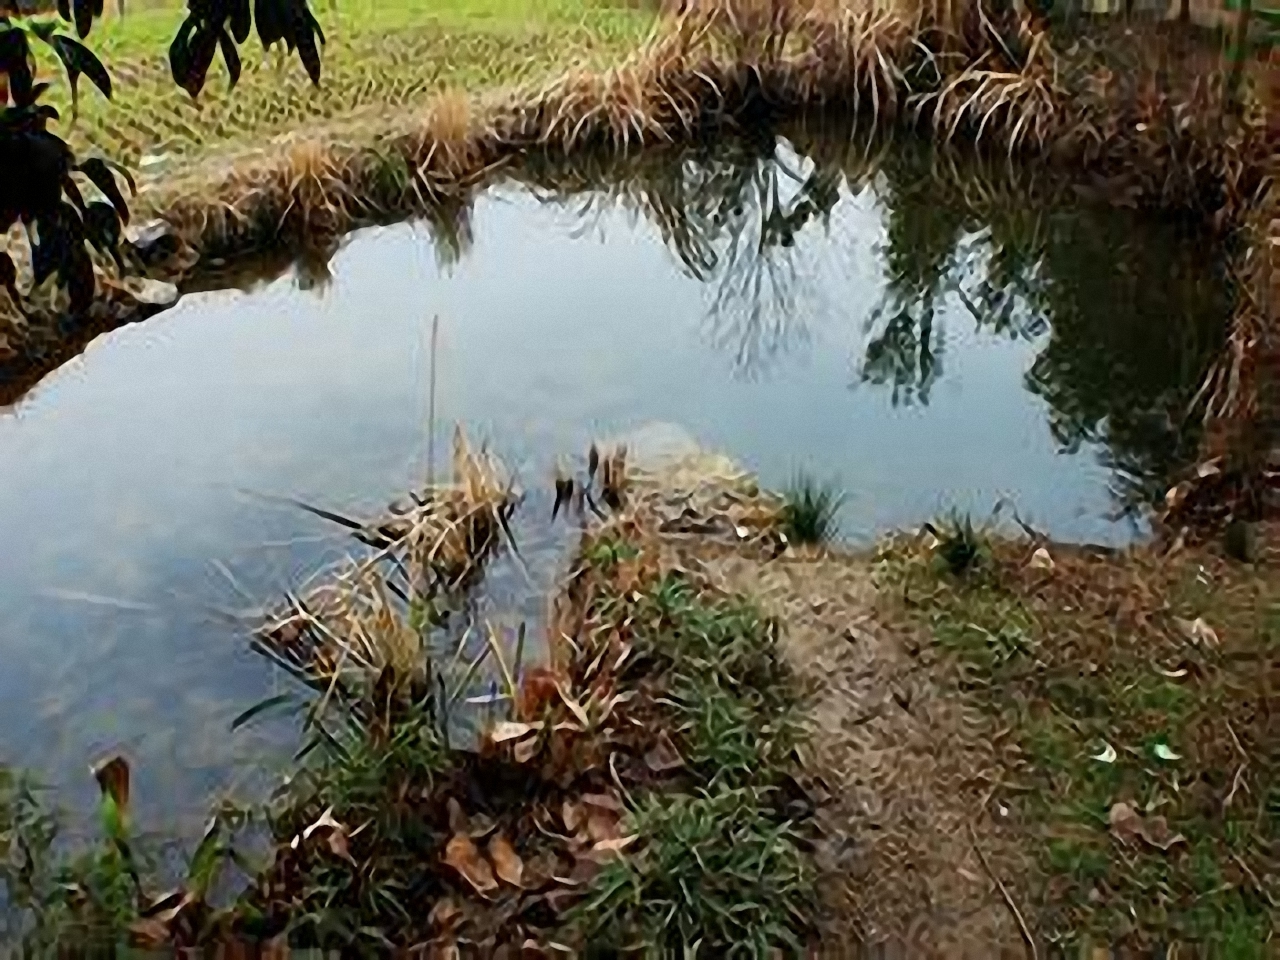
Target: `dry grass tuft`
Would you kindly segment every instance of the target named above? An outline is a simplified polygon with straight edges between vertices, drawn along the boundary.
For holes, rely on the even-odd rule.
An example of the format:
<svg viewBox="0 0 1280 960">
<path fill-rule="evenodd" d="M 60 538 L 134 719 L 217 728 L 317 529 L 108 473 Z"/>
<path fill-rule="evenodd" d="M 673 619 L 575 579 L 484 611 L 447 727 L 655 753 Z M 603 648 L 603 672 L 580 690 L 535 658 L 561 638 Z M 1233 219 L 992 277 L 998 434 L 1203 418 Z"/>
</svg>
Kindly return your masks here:
<svg viewBox="0 0 1280 960">
<path fill-rule="evenodd" d="M 508 519 L 519 499 L 502 465 L 488 452 L 471 450 L 460 428 L 455 435 L 452 482 L 426 488 L 369 522 L 360 522 L 318 510 L 314 511 L 352 528 L 356 537 L 372 549 L 368 555 L 352 561 L 329 580 L 300 596 L 291 597 L 284 611 L 267 622 L 258 633 L 255 646 L 313 688 L 328 690 L 352 673 L 372 682 L 389 669 L 399 681 L 414 684 L 428 678 L 425 634 L 435 624 L 437 605 L 463 593 L 477 580 L 487 559 L 510 537 Z"/>
</svg>

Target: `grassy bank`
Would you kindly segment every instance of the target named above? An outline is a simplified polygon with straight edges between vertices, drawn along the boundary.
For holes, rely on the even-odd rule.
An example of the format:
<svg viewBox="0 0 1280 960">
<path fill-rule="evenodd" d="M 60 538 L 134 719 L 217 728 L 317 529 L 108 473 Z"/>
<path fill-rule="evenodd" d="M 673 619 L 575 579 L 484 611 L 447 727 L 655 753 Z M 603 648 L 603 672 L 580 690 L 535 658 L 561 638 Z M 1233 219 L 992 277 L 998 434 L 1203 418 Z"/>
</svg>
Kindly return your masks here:
<svg viewBox="0 0 1280 960">
<path fill-rule="evenodd" d="M 70 143 L 79 151 L 98 150 L 147 176 L 172 171 L 175 166 L 212 153 L 261 146 L 264 138 L 339 121 L 363 121 L 378 128 L 391 116 L 449 88 L 478 93 L 490 88 L 542 81 L 577 61 L 598 69 L 621 59 L 642 40 L 652 21 L 651 12 L 619 3 L 572 0 L 450 0 L 441 4 L 410 0 L 335 0 L 320 4 L 315 12 L 327 37 L 322 84 L 314 89 L 294 59 L 246 47 L 241 79 L 233 94 L 226 89 L 225 66 L 219 61 L 198 101 L 174 86 L 167 61 L 168 44 L 185 14 L 183 5 L 174 1 L 127 9 L 124 15 L 111 16 L 94 31 L 93 42 L 115 79 L 115 98 L 109 102 L 91 90 L 82 95 Z M 68 101 L 56 104 L 70 115 Z"/>
<path fill-rule="evenodd" d="M 944 528 L 936 548 L 900 538 L 882 553 L 879 571 L 888 627 L 930 645 L 957 692 L 985 709 L 996 750 L 996 772 L 988 772 L 980 816 L 993 817 L 1019 838 L 1033 865 L 1014 889 L 1037 939 L 1068 951 L 1103 946 L 1133 957 L 1190 947 L 1202 956 L 1268 957 L 1280 917 L 1278 774 L 1275 674 L 1280 579 L 1272 557 L 1254 566 L 1230 561 L 1213 551 L 1112 553 L 992 539 L 954 527 Z"/>
<path fill-rule="evenodd" d="M 713 956 L 849 956 L 856 943 L 930 956 L 1035 954 L 1264 957 L 1280 921 L 1274 693 L 1280 570 L 1269 530 L 1255 564 L 1241 564 L 1206 548 L 1095 550 L 993 535 L 961 520 L 890 539 L 873 554 L 841 550 L 819 531 L 837 494 L 810 481 L 773 498 L 725 460 L 699 455 L 657 475 L 628 471 L 620 453 L 560 482 L 569 513 L 591 518 L 546 624 L 548 659 L 526 663 L 526 641 L 462 619 L 466 597 L 501 550 L 511 491 L 493 460 L 463 451 L 453 483 L 358 528 L 370 551 L 290 603 L 258 636 L 257 648 L 298 678 L 297 691 L 249 710 L 298 710 L 305 736 L 292 772 L 265 806 L 217 809 L 203 840 L 185 854 L 178 892 L 166 893 L 128 819 L 128 769 L 118 761 L 96 768 L 103 791 L 103 843 L 70 861 L 58 856 L 51 819 L 19 779 L 0 779 L 0 874 L 34 944 L 125 941 L 153 946 L 245 943 L 375 950 L 417 948 L 429 956 L 684 956 L 695 947 Z"/>
<path fill-rule="evenodd" d="M 0 870 L 13 926 L 30 948 L 70 951 L 126 942 L 145 947 L 316 946 L 358 954 L 407 949 L 428 956 L 736 956 L 799 955 L 814 932 L 813 804 L 799 782 L 800 698 L 791 672 L 777 651 L 778 628 L 747 599 L 720 591 L 667 556 L 643 496 L 634 494 L 622 454 L 608 456 L 598 477 L 574 478 L 604 517 L 585 530 L 574 567 L 555 600 L 546 661 L 525 663 L 523 632 L 511 647 L 485 623 L 460 624 L 469 594 L 498 550 L 512 499 L 499 464 L 459 443 L 453 480 L 358 528 L 370 550 L 289 603 L 258 635 L 257 648 L 301 681 L 295 690 L 249 709 L 238 724 L 270 710 L 295 709 L 303 716 L 304 745 L 276 795 L 262 807 L 216 809 L 204 837 L 182 860 L 180 889 L 164 894 L 146 847 L 129 829 L 129 767 L 118 758 L 96 768 L 103 794 L 103 842 L 72 860 L 61 859 L 52 841 L 54 823 L 21 780 L 0 779 Z M 749 496 L 757 531 L 777 512 L 773 502 Z"/>
</svg>

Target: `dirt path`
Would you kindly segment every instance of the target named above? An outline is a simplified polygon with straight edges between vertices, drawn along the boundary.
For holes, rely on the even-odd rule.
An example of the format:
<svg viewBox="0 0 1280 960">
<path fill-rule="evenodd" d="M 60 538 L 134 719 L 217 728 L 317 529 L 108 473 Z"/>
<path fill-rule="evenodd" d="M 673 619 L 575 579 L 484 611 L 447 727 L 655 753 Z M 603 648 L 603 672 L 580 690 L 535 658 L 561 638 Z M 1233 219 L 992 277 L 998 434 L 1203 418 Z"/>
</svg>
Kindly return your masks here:
<svg viewBox="0 0 1280 960">
<path fill-rule="evenodd" d="M 999 777 L 990 724 L 945 675 L 928 650 L 913 638 L 888 629 L 877 619 L 877 592 L 869 559 L 837 554 L 803 554 L 767 561 L 727 552 L 699 563 L 725 589 L 750 595 L 783 624 L 783 648 L 811 697 L 812 737 L 804 765 L 831 796 L 818 818 L 826 838 L 819 855 L 825 905 L 824 956 L 848 957 L 851 943 L 865 943 L 864 955 L 880 957 L 1023 957 L 1027 952 L 1013 915 L 992 876 L 999 876 L 1016 904 L 1029 863 L 1018 849 L 1010 811 L 990 799 Z M 975 843 L 991 866 L 984 868 Z"/>
</svg>

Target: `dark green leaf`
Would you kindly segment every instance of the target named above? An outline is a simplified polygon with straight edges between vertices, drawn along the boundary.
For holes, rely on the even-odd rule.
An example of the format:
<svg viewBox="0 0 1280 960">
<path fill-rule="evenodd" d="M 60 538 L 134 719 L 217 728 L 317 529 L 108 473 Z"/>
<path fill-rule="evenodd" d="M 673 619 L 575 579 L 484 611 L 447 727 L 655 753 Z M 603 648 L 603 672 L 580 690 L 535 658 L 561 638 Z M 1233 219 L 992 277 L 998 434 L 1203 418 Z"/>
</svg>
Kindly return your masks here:
<svg viewBox="0 0 1280 960">
<path fill-rule="evenodd" d="M 74 93 L 78 77 L 83 74 L 109 99 L 113 96 L 110 76 L 98 58 L 84 46 L 72 38 L 62 35 L 54 35 L 48 41 L 58 55 L 67 71 L 69 81 Z"/>
<path fill-rule="evenodd" d="M 85 207 L 85 203 L 79 189 L 72 178 L 68 175 L 64 179 L 62 183 L 62 190 L 69 201 L 83 214 Z"/>
<path fill-rule="evenodd" d="M 32 265 L 34 281 L 37 286 L 44 282 L 54 271 L 63 258 L 64 244 L 61 233 L 57 226 L 57 220 L 53 217 L 42 218 L 37 224 L 38 232 L 38 240 L 31 245 Z"/>
<path fill-rule="evenodd" d="M 57 7 L 60 17 L 67 22 L 71 22 L 72 16 L 70 0 L 57 0 Z"/>
<path fill-rule="evenodd" d="M 234 88 L 238 81 L 241 73 L 241 64 L 237 49 L 230 35 L 223 31 L 218 35 L 224 61 L 227 67 L 229 75 L 229 89 Z"/>
<path fill-rule="evenodd" d="M 119 215 L 122 222 L 128 224 L 129 214 L 128 206 L 119 189 L 118 184 L 111 170 L 103 159 L 94 157 L 82 162 L 78 168 L 108 199 Z"/>
<path fill-rule="evenodd" d="M 259 715 L 280 706 L 292 703 L 294 699 L 293 695 L 286 693 L 270 697 L 252 706 L 240 714 L 232 721 L 230 729 L 234 731 Z"/>
<path fill-rule="evenodd" d="M 304 0 L 294 0 L 293 39 L 296 44 L 300 58 L 313 84 L 319 84 L 321 72 L 321 65 L 316 40 L 321 44 L 325 42 L 322 30 Z"/>
<path fill-rule="evenodd" d="M 285 4 L 289 0 L 254 0 L 254 18 L 261 43 L 265 48 L 284 38 L 288 23 L 288 19 Z"/>
<path fill-rule="evenodd" d="M 204 85 L 218 45 L 220 30 L 207 25 L 197 30 L 190 43 L 190 59 L 186 76 L 179 84 L 192 96 L 198 96 Z"/>
<path fill-rule="evenodd" d="M 48 42 L 58 27 L 57 21 L 53 20 L 39 20 L 30 22 L 28 26 L 29 31 L 34 34 L 43 41 Z"/>
<path fill-rule="evenodd" d="M 231 0 L 232 6 L 230 18 L 232 35 L 237 44 L 243 44 L 248 37 L 251 26 L 251 7 L 250 0 Z"/>
<path fill-rule="evenodd" d="M 180 86 L 185 86 L 185 80 L 190 71 L 191 59 L 190 40 L 197 24 L 195 16 L 188 16 L 181 25 L 171 44 L 169 51 L 169 57 L 172 79 Z"/>
<path fill-rule="evenodd" d="M 82 313 L 88 310 L 93 300 L 95 289 L 95 280 L 91 261 L 82 244 L 78 243 L 68 249 L 68 256 L 59 272 L 66 285 L 70 298 L 71 310 L 75 313 Z"/>
<path fill-rule="evenodd" d="M 82 40 L 89 33 L 92 23 L 94 12 L 93 0 L 72 0 L 74 13 L 74 18 L 77 34 Z"/>
<path fill-rule="evenodd" d="M 119 176 L 123 178 L 128 186 L 132 196 L 136 196 L 137 192 L 137 186 L 135 181 L 128 169 L 116 161 L 104 159 L 104 163 Z"/>
<path fill-rule="evenodd" d="M 21 28 L 11 27 L 0 31 L 0 73 L 7 73 L 10 94 L 16 106 L 28 106 L 33 103 L 32 92 L 33 80 L 30 63 L 30 50 L 25 31 Z"/>
<path fill-rule="evenodd" d="M 86 237 L 98 250 L 112 256 L 120 270 L 124 271 L 124 264 L 119 251 L 121 236 L 121 226 L 119 217 L 112 205 L 101 201 L 95 201 L 87 205 L 84 217 L 84 226 Z"/>
</svg>

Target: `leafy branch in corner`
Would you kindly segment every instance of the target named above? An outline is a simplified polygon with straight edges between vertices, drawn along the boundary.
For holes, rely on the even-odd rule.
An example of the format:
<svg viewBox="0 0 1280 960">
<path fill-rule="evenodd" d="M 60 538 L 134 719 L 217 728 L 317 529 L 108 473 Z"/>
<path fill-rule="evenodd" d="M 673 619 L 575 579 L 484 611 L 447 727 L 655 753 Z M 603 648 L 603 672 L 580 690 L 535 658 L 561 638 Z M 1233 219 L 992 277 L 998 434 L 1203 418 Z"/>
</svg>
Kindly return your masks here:
<svg viewBox="0 0 1280 960">
<path fill-rule="evenodd" d="M 104 11 L 104 0 L 57 0 L 57 15 L 22 16 L 14 0 L 0 0 L 0 237 L 20 222 L 26 231 L 35 286 L 52 276 L 68 291 L 72 313 L 83 313 L 93 301 L 96 284 L 90 248 L 112 258 L 123 273 L 122 234 L 130 216 L 121 181 L 135 194 L 135 183 L 123 167 L 99 156 L 79 162 L 65 140 L 49 129 L 49 123 L 60 119 L 57 109 L 40 101 L 51 85 L 38 79 L 33 42 L 51 49 L 65 72 L 75 114 L 80 77 L 85 77 L 110 100 L 113 82 L 100 60 L 81 42 Z M 215 54 L 220 49 L 233 88 L 242 70 L 237 46 L 246 40 L 254 23 L 264 48 L 279 42 L 298 54 L 313 83 L 319 83 L 322 30 L 304 0 L 188 0 L 188 13 L 169 49 L 170 68 L 175 82 L 194 97 L 202 90 Z M 17 283 L 18 271 L 10 252 L 0 248 L 0 283 L 16 307 L 26 313 Z M 79 39 L 60 31 L 72 24 Z"/>
</svg>

